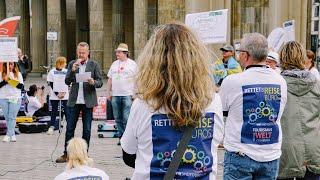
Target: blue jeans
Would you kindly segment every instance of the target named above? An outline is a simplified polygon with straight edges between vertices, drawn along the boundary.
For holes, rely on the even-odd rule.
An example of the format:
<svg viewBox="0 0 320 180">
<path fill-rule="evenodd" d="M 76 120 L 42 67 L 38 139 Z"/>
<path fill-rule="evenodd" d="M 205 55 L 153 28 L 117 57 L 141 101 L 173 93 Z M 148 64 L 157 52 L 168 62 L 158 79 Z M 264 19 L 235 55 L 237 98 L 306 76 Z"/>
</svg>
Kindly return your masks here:
<svg viewBox="0 0 320 180">
<path fill-rule="evenodd" d="M 92 112 L 93 108 L 87 108 L 85 104 L 77 104 L 73 107 L 68 106 L 67 109 L 68 109 L 67 112 L 68 115 L 66 115 L 67 122 L 67 126 L 65 140 L 65 153 L 67 152 L 66 150 L 68 142 L 74 137 L 74 134 L 77 123 L 79 116 L 80 112 L 82 112 L 82 116 L 83 130 L 82 137 L 87 143 L 89 148 L 90 139 L 91 135 L 91 126 L 93 117 L 93 113 Z"/>
<path fill-rule="evenodd" d="M 112 104 L 113 114 L 117 125 L 118 131 L 118 136 L 121 138 L 125 130 L 127 122 L 129 116 L 130 110 L 132 103 L 132 97 L 130 96 L 113 96 L 112 99 Z"/>
<path fill-rule="evenodd" d="M 17 102 L 12 102 L 7 99 L 0 99 L 0 105 L 2 108 L 6 122 L 7 126 L 7 131 L 6 135 L 11 137 L 15 135 L 15 131 L 16 121 L 17 114 L 20 108 L 21 102 L 21 98 L 19 98 Z"/>
<path fill-rule="evenodd" d="M 252 159 L 245 155 L 241 155 L 237 153 L 233 152 L 229 152 L 227 151 L 225 152 L 224 161 L 224 170 L 223 179 L 226 180 L 274 180 L 277 178 L 279 167 L 279 159 L 267 162 L 258 162 Z"/>
<path fill-rule="evenodd" d="M 56 116 L 59 116 L 59 111 L 60 109 L 59 104 L 60 104 L 59 100 L 50 100 L 51 106 L 52 106 L 51 117 L 50 127 L 55 126 L 56 118 Z M 63 108 L 63 112 L 61 112 L 62 117 L 60 118 L 62 118 L 64 114 L 66 114 L 67 107 L 66 109 L 67 100 L 61 100 L 62 108 Z M 60 120 L 61 122 L 61 119 Z"/>
</svg>

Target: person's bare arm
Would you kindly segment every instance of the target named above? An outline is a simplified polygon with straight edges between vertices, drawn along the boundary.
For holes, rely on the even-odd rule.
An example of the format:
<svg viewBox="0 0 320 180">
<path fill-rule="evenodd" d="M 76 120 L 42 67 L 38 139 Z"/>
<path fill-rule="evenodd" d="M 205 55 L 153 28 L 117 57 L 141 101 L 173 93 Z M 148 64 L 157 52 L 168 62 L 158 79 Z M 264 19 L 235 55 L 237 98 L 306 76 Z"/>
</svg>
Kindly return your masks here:
<svg viewBox="0 0 320 180">
<path fill-rule="evenodd" d="M 112 89 L 111 91 L 112 87 L 112 82 L 111 78 L 108 78 L 107 85 L 107 99 L 110 100 L 111 100 L 112 94 Z"/>
</svg>

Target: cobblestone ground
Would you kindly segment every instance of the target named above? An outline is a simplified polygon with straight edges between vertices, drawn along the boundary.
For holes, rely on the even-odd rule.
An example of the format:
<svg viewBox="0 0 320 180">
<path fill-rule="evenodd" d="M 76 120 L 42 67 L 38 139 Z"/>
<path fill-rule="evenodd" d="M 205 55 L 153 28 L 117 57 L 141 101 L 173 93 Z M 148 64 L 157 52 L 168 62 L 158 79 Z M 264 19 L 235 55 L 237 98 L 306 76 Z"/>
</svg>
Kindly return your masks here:
<svg viewBox="0 0 320 180">
<path fill-rule="evenodd" d="M 0 180 L 49 180 L 53 178 L 64 170 L 66 164 L 56 164 L 49 160 L 57 142 L 59 133 L 56 130 L 54 135 L 50 136 L 44 133 L 30 134 L 21 134 L 17 136 L 17 142 L 13 143 L 6 143 L 0 142 L 0 175 L 8 171 L 27 170 L 44 161 L 42 164 L 30 171 L 22 172 L 9 172 L 4 176 L 0 176 Z M 97 133 L 97 126 L 100 121 L 94 121 L 92 127 L 91 139 L 89 155 L 95 162 L 95 167 L 102 169 L 110 176 L 110 179 L 122 180 L 131 176 L 133 169 L 124 164 L 121 157 L 121 150 L 120 146 L 117 146 L 117 139 L 109 138 L 98 138 Z M 63 150 L 64 138 L 65 131 L 60 136 L 56 150 L 53 154 L 53 159 L 55 159 L 62 154 Z M 28 88 L 30 84 L 45 85 L 45 81 L 40 78 L 29 78 L 26 82 L 26 88 Z M 79 121 L 77 127 L 76 134 L 74 135 L 81 137 L 82 129 L 82 122 Z M 218 180 L 222 179 L 222 166 L 218 165 Z M 105 85 L 98 91 L 98 96 L 103 96 L 106 88 Z M 221 162 L 223 155 L 223 151 L 219 149 L 218 156 L 219 162 Z M 4 137 L 0 136 L 0 140 Z"/>
</svg>

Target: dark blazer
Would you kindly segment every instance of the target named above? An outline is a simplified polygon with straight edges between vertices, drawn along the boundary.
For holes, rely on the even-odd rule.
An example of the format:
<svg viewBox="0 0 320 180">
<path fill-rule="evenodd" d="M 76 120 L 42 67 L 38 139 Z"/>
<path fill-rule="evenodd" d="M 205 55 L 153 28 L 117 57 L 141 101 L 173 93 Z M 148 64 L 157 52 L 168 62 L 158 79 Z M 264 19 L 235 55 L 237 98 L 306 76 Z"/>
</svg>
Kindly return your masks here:
<svg viewBox="0 0 320 180">
<path fill-rule="evenodd" d="M 88 82 L 84 82 L 83 85 L 84 97 L 85 103 L 87 108 L 93 108 L 93 107 L 98 105 L 97 100 L 96 88 L 101 88 L 103 85 L 102 76 L 100 67 L 98 63 L 90 59 L 88 59 L 86 66 L 85 72 L 91 72 L 91 77 L 95 80 L 95 84 L 91 86 Z M 66 85 L 71 85 L 71 88 L 67 105 L 71 107 L 75 107 L 73 106 L 75 105 L 77 100 L 79 87 L 79 83 L 76 82 L 76 73 L 79 73 L 79 68 L 74 72 L 72 71 L 72 67 L 76 60 L 72 60 L 68 65 L 68 68 L 65 80 Z"/>
</svg>

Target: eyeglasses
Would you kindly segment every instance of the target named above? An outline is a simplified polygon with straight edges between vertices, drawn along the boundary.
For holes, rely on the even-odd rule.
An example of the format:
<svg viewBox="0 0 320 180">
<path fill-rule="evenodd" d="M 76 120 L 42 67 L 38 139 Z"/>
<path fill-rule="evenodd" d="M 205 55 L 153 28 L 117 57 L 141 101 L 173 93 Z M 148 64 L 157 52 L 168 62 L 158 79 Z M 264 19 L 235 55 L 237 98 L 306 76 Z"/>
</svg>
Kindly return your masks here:
<svg viewBox="0 0 320 180">
<path fill-rule="evenodd" d="M 247 53 L 248 57 L 250 55 L 248 51 L 244 50 L 242 50 L 239 49 L 235 51 L 239 53 L 243 52 Z"/>
</svg>

